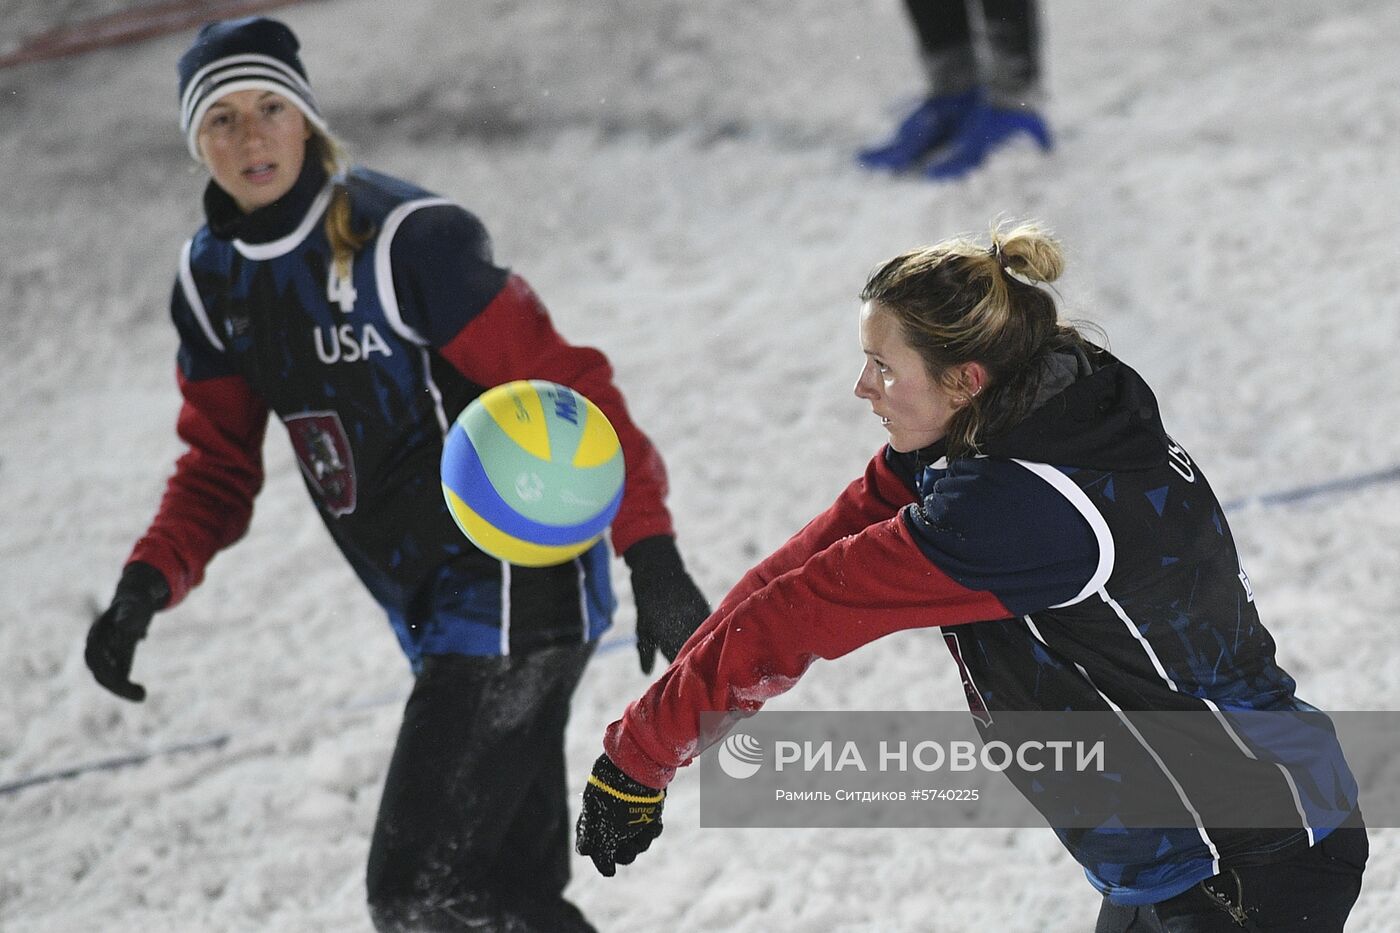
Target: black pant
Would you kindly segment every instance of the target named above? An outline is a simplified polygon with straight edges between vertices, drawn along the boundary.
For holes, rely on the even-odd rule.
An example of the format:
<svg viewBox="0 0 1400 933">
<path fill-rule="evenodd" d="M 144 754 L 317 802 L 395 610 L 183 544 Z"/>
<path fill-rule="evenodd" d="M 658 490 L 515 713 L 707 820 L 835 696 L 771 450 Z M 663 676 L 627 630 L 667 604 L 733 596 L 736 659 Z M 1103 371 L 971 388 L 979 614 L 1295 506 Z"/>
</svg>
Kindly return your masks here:
<svg viewBox="0 0 1400 933">
<path fill-rule="evenodd" d="M 1040 79 L 1039 22 L 1034 0 L 980 0 L 986 43 L 981 56 L 975 53 L 969 6 L 973 0 L 904 0 L 917 33 L 921 52 L 934 93 L 955 93 L 982 85 L 995 100 L 1023 98 L 1038 87 Z"/>
<path fill-rule="evenodd" d="M 1105 898 L 1094 933 L 1309 933 L 1341 933 L 1347 917 L 1360 892 L 1362 875 L 1369 851 L 1366 830 L 1359 824 L 1337 829 L 1319 843 L 1290 859 L 1274 863 L 1228 870 L 1202 882 L 1183 893 L 1157 904 L 1134 907 L 1115 906 Z"/>
<path fill-rule="evenodd" d="M 505 657 L 434 656 L 426 658 L 407 703 L 384 789 L 366 868 L 370 914 L 379 932 L 490 930 L 499 933 L 593 931 L 576 908 L 561 896 L 569 879 L 570 839 L 564 737 L 571 696 L 592 650 L 592 645 L 563 645 Z"/>
</svg>

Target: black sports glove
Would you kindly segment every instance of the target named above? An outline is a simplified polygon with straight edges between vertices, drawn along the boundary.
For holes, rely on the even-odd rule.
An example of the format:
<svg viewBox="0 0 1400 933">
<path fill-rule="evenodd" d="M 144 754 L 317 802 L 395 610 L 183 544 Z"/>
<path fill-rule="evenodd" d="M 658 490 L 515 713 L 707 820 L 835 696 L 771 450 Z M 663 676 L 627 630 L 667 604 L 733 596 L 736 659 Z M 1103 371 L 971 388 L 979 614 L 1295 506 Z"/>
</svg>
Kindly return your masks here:
<svg viewBox="0 0 1400 933">
<path fill-rule="evenodd" d="M 93 623 L 88 633 L 84 658 L 99 684 L 118 696 L 134 702 L 144 701 L 146 688 L 129 680 L 136 645 L 146 634 L 154 613 L 166 604 L 171 594 L 166 580 L 159 570 L 143 562 L 133 562 L 124 569 L 111 604 Z"/>
<path fill-rule="evenodd" d="M 576 852 L 591 857 L 598 871 L 604 876 L 613 877 L 617 864 L 630 864 L 662 833 L 662 810 L 666 792 L 640 784 L 623 773 L 604 753 L 596 761 L 583 793 L 581 810 L 576 829 Z"/>
<path fill-rule="evenodd" d="M 711 613 L 708 603 L 686 570 L 673 538 L 666 534 L 640 539 L 622 555 L 630 570 L 636 613 L 637 648 L 643 674 L 651 674 L 658 648 L 671 662 L 690 636 Z"/>
</svg>

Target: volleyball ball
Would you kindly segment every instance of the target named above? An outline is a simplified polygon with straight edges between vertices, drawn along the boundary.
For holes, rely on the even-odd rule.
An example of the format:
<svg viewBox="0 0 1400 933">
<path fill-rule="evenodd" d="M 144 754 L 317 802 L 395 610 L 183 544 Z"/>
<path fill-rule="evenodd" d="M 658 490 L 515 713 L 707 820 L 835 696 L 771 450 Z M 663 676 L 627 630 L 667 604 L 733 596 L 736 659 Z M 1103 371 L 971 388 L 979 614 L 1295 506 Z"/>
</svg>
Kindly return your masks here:
<svg viewBox="0 0 1400 933">
<path fill-rule="evenodd" d="M 534 567 L 556 565 L 575 558 L 599 540 L 620 507 L 624 484 L 624 461 L 617 434 L 603 412 L 587 398 L 565 386 L 542 380 L 519 380 L 489 389 L 463 409 L 446 436 L 441 463 L 441 482 L 448 509 L 462 532 L 483 552 L 513 564 Z"/>
</svg>

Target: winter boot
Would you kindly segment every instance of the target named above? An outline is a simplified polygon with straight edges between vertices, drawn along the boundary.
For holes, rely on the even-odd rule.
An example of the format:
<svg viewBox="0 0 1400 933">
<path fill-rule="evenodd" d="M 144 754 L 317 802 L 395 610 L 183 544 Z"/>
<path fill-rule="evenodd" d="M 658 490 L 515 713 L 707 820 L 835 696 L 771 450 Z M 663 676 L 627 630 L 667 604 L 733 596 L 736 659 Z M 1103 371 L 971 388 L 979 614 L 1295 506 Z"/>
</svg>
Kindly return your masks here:
<svg viewBox="0 0 1400 933">
<path fill-rule="evenodd" d="M 1040 114 L 1031 109 L 1008 109 L 980 101 L 968 117 L 961 123 L 946 151 L 937 156 L 923 168 L 925 176 L 934 180 L 948 180 L 960 178 L 981 164 L 990 153 L 1006 144 L 1019 134 L 1027 134 L 1045 151 L 1049 151 L 1053 144 L 1049 129 Z"/>
<path fill-rule="evenodd" d="M 881 145 L 860 151 L 857 156 L 858 162 L 869 169 L 899 172 L 916 168 L 934 149 L 949 142 L 976 108 L 980 96 L 975 89 L 958 94 L 933 96 L 924 100 L 902 121 L 891 138 Z"/>
</svg>

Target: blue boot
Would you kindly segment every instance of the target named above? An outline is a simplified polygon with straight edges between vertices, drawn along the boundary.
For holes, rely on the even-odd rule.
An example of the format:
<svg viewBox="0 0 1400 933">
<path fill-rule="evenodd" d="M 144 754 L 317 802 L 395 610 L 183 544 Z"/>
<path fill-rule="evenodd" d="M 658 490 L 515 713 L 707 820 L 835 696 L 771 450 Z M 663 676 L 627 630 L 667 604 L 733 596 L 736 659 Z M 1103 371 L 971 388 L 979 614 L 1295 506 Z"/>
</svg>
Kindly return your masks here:
<svg viewBox="0 0 1400 933">
<path fill-rule="evenodd" d="M 990 153 L 1003 146 L 1019 133 L 1026 133 L 1047 153 L 1053 146 L 1051 135 L 1043 119 L 1036 111 L 1027 109 L 1006 109 L 983 102 L 977 105 L 952 139 L 947 151 L 934 158 L 924 169 L 925 176 L 934 180 L 947 180 L 959 178 L 979 166 Z"/>
<path fill-rule="evenodd" d="M 960 94 L 932 96 L 926 99 L 902 121 L 892 137 L 881 145 L 860 151 L 857 155 L 858 162 L 866 168 L 898 172 L 917 167 L 932 150 L 947 143 L 976 108 L 980 96 L 975 89 Z"/>
</svg>

